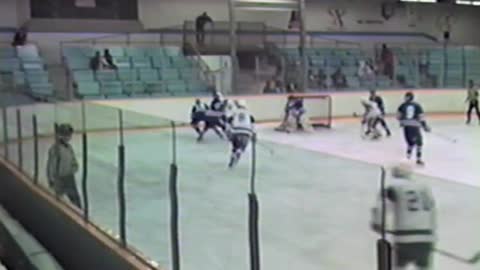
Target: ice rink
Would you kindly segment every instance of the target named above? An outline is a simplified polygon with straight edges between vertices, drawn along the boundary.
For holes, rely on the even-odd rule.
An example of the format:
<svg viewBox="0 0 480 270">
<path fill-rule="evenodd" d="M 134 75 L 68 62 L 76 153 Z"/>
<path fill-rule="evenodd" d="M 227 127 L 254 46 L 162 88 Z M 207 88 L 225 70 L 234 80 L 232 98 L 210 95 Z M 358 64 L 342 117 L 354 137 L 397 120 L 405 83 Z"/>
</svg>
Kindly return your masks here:
<svg viewBox="0 0 480 270">
<path fill-rule="evenodd" d="M 370 215 L 379 187 L 380 165 L 391 165 L 404 159 L 404 146 L 398 125 L 390 119 L 394 136 L 373 142 L 360 138 L 360 126 L 357 119 L 335 121 L 333 128 L 304 133 L 274 133 L 272 125 L 259 126 L 259 144 L 257 148 L 257 193 L 260 204 L 260 228 L 262 265 L 263 269 L 287 270 L 296 269 L 309 270 L 328 269 L 343 270 L 375 270 L 375 242 L 378 236 L 369 229 Z M 178 130 L 177 151 L 179 178 L 181 260 L 183 269 L 243 270 L 249 268 L 247 223 L 248 205 L 247 197 L 250 172 L 250 154 L 246 152 L 237 168 L 231 170 L 227 169 L 229 145 L 210 133 L 202 143 L 195 142 L 195 134 L 188 128 Z M 467 259 L 480 250 L 478 231 L 480 227 L 480 140 L 480 125 L 465 126 L 461 117 L 441 117 L 429 119 L 434 132 L 456 138 L 457 142 L 453 143 L 432 134 L 427 135 L 425 141 L 425 167 L 416 169 L 415 178 L 431 186 L 438 206 L 438 248 Z M 125 138 L 127 162 L 128 238 L 130 243 L 162 266 L 169 268 L 169 220 L 168 173 L 172 153 L 170 135 L 167 129 L 127 131 Z M 89 134 L 89 191 L 91 214 L 95 222 L 116 232 L 118 217 L 116 194 L 118 136 L 111 133 Z M 479 270 L 480 266 L 468 264 L 435 253 L 433 270 Z M 50 140 L 43 139 L 40 148 L 43 169 Z M 73 142 L 80 161 L 81 157 L 80 136 L 75 136 Z M 26 171 L 32 171 L 32 160 L 25 160 Z M 24 151 L 31 151 L 32 142 L 25 142 Z M 11 155 L 16 154 L 15 148 L 11 146 Z"/>
</svg>

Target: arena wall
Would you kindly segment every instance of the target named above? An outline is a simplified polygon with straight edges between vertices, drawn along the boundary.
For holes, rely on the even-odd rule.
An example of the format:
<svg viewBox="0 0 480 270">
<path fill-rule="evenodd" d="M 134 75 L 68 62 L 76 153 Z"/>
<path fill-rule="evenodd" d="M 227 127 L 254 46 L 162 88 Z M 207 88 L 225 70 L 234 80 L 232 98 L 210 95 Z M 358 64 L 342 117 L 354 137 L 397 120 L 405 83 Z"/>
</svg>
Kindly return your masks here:
<svg viewBox="0 0 480 270">
<path fill-rule="evenodd" d="M 121 108 L 143 114 L 152 115 L 186 123 L 189 122 L 190 112 L 191 107 L 194 101 L 194 97 L 190 98 L 176 98 L 154 99 L 149 98 L 141 99 L 92 101 L 93 103 L 98 104 Z M 423 106 L 427 113 L 462 113 L 465 109 L 465 102 L 466 92 L 458 89 L 454 90 L 426 90 L 415 91 L 416 98 Z M 251 112 L 255 116 L 258 121 L 278 121 L 283 118 L 284 108 L 287 96 L 285 95 L 263 95 L 259 96 L 230 96 L 229 99 L 245 99 Z M 336 93 L 323 93 L 326 95 L 330 95 L 332 100 L 332 116 L 337 118 L 342 117 L 351 117 L 355 114 L 359 114 L 363 112 L 360 102 L 361 99 L 367 97 L 367 93 L 363 92 L 338 92 Z M 398 106 L 402 101 L 406 91 L 401 90 L 397 91 L 385 91 L 380 93 L 383 97 L 385 102 L 388 114 L 394 114 Z M 324 101 L 318 101 L 318 111 L 310 115 L 324 114 L 324 108 L 319 107 L 325 105 Z M 211 98 L 204 98 L 204 102 L 209 102 Z"/>
<path fill-rule="evenodd" d="M 424 32 L 441 38 L 446 27 L 446 16 L 450 14 L 451 41 L 458 42 L 476 44 L 480 43 L 480 37 L 476 34 L 474 26 L 480 23 L 478 12 L 480 8 L 446 4 L 420 4 L 408 5 L 414 8 L 397 7 L 389 20 L 383 20 L 381 10 L 381 3 L 386 1 L 374 0 L 360 0 L 356 1 L 346 0 L 331 0 L 319 1 L 307 0 L 307 29 L 313 31 L 366 31 L 393 32 L 397 31 L 408 32 Z M 217 21 L 228 21 L 228 15 L 227 0 L 166 0 L 162 1 L 152 0 L 139 0 L 139 16 L 146 28 L 161 28 L 176 25 L 182 25 L 185 20 L 194 20 L 201 12 L 206 11 Z M 264 22 L 271 26 L 286 29 L 290 16 L 289 12 L 247 11 L 238 11 L 237 20 L 241 21 Z M 346 13 L 342 17 L 343 27 L 334 24 L 334 20 L 329 12 L 332 8 L 342 10 Z"/>
<path fill-rule="evenodd" d="M 14 0 L 4 0 L 0 1 L 0 28 L 17 27 L 18 22 L 17 19 L 17 2 Z"/>
</svg>

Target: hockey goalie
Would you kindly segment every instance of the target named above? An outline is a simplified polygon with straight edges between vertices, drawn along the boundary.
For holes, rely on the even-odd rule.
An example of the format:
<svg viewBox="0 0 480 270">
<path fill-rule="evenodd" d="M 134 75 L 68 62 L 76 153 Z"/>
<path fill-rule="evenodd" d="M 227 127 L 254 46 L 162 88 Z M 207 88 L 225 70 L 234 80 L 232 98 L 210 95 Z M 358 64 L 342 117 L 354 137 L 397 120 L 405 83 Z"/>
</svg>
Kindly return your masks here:
<svg viewBox="0 0 480 270">
<path fill-rule="evenodd" d="M 304 99 L 301 97 L 289 96 L 286 103 L 285 108 L 285 114 L 281 124 L 275 130 L 277 131 L 290 133 L 294 130 L 300 131 L 304 131 L 307 125 L 305 121 L 305 117 L 306 111 L 304 105 Z"/>
</svg>

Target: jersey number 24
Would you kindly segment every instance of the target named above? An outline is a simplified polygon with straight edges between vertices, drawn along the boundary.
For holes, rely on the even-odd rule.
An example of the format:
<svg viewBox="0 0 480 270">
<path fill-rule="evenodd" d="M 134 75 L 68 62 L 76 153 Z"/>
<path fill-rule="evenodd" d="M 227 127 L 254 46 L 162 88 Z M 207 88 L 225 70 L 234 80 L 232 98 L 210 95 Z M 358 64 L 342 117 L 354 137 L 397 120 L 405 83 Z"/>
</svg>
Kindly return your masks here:
<svg viewBox="0 0 480 270">
<path fill-rule="evenodd" d="M 407 205 L 407 209 L 410 211 L 418 211 L 422 210 L 425 211 L 429 211 L 432 209 L 433 205 L 428 196 L 425 192 L 418 192 L 411 190 L 407 191 L 406 190 Z"/>
</svg>

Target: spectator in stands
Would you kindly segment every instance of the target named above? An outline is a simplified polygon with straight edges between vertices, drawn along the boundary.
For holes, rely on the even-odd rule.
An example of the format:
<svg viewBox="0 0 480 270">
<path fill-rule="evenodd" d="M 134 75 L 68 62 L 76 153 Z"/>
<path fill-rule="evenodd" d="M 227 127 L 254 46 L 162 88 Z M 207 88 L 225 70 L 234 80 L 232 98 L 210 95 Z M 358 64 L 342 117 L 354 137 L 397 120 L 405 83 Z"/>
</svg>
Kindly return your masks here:
<svg viewBox="0 0 480 270">
<path fill-rule="evenodd" d="M 264 95 L 265 94 L 280 93 L 284 92 L 282 90 L 276 82 L 275 80 L 267 80 L 263 90 Z"/>
<path fill-rule="evenodd" d="M 288 83 L 286 91 L 288 93 L 296 93 L 298 89 L 297 85 L 295 83 L 291 82 L 289 83 Z"/>
<path fill-rule="evenodd" d="M 340 67 L 338 67 L 335 72 L 331 75 L 332 83 L 334 88 L 337 89 L 348 88 L 347 81 L 345 74 L 342 71 Z"/>
<path fill-rule="evenodd" d="M 198 45 L 204 45 L 205 37 L 205 25 L 208 23 L 213 23 L 213 21 L 211 17 L 206 13 L 208 12 L 204 12 L 204 13 L 197 17 L 196 20 L 195 24 L 196 28 L 196 40 Z"/>
<path fill-rule="evenodd" d="M 16 47 L 17 46 L 24 46 L 27 42 L 27 30 L 25 27 L 21 27 L 15 32 L 14 37 L 12 42 L 12 46 Z"/>
<path fill-rule="evenodd" d="M 104 62 L 104 66 L 109 69 L 117 69 L 117 67 L 111 54 L 110 53 L 109 49 L 105 49 L 104 52 L 104 56 L 103 58 Z"/>
<path fill-rule="evenodd" d="M 94 56 L 90 59 L 90 63 L 89 64 L 90 68 L 94 71 L 96 71 L 102 68 L 102 58 L 100 52 L 101 51 L 96 51 Z"/>
<path fill-rule="evenodd" d="M 360 61 L 358 70 L 357 74 L 359 78 L 360 82 L 360 85 L 369 88 L 374 84 L 375 74 L 374 68 L 370 62 L 368 61 Z"/>
<path fill-rule="evenodd" d="M 387 76 L 390 80 L 393 80 L 394 74 L 394 57 L 392 51 L 388 48 L 386 44 L 383 44 L 382 47 L 381 56 L 381 60 L 383 68 L 383 75 Z"/>
<path fill-rule="evenodd" d="M 56 129 L 55 133 L 56 139 L 54 144 L 50 148 L 48 153 L 47 168 L 47 174 L 49 186 L 54 190 L 56 195 L 59 197 L 66 195 L 72 203 L 79 208 L 82 208 L 79 193 L 76 186 L 75 175 L 79 168 L 79 166 L 73 149 L 69 142 L 70 142 L 73 132 L 73 128 L 68 124 L 60 124 Z"/>
</svg>

